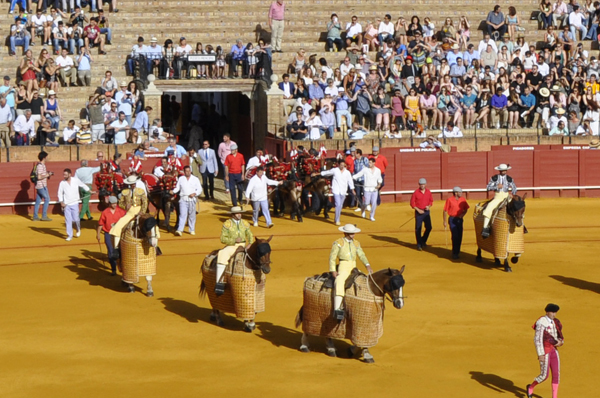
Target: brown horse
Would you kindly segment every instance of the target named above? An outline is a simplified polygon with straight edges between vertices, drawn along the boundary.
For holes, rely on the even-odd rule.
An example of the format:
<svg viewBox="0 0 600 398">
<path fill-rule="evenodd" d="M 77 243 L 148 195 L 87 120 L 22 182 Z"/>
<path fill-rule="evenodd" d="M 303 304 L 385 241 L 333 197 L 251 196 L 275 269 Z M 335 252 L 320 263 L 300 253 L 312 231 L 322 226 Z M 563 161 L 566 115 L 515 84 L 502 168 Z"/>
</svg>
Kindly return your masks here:
<svg viewBox="0 0 600 398">
<path fill-rule="evenodd" d="M 224 325 L 220 312 L 236 313 L 236 316 L 243 319 L 245 324 L 244 331 L 251 332 L 255 329 L 255 314 L 264 310 L 264 298 L 265 276 L 271 272 L 271 262 L 270 258 L 271 250 L 270 243 L 272 236 L 267 239 L 256 238 L 253 244 L 246 249 L 239 248 L 232 261 L 231 268 L 226 268 L 225 275 L 230 277 L 229 282 L 226 286 L 225 293 L 217 296 L 213 290 L 216 283 L 216 257 L 218 250 L 213 251 L 207 257 L 202 267 L 202 280 L 199 294 L 202 298 L 207 294 L 213 310 L 209 319 L 219 326 Z M 237 254 L 243 255 L 242 273 L 248 275 L 238 278 L 234 283 L 235 262 Z M 236 302 L 236 300 L 250 300 L 254 301 L 254 307 L 249 311 L 245 302 Z M 259 305 L 261 309 L 257 309 L 257 304 L 260 300 Z"/>
<path fill-rule="evenodd" d="M 478 247 L 476 261 L 482 263 L 482 249 L 493 254 L 496 266 L 500 266 L 503 259 L 505 272 L 513 272 L 508 262 L 508 254 L 515 254 L 510 260 L 512 264 L 517 264 L 521 255 L 524 251 L 524 246 L 523 235 L 525 230 L 523 221 L 526 206 L 525 203 L 526 194 L 522 197 L 515 194 L 507 203 L 500 206 L 493 221 L 491 234 L 488 239 L 483 240 L 481 236 L 482 222 L 482 216 L 477 213 L 477 208 L 474 214 L 475 226 Z"/>
<path fill-rule="evenodd" d="M 307 334 L 311 334 L 308 329 L 316 330 L 315 335 L 327 337 L 327 355 L 336 357 L 337 353 L 332 338 L 350 338 L 354 345 L 350 347 L 348 354 L 352 358 L 360 349 L 351 334 L 356 333 L 361 334 L 361 328 L 378 328 L 383 333 L 382 324 L 385 298 L 390 299 L 396 309 L 401 309 L 404 305 L 403 289 L 405 282 L 403 275 L 405 265 L 399 270 L 389 268 L 378 271 L 368 276 L 358 273 L 362 277 L 367 279 L 367 284 L 370 291 L 361 293 L 372 298 L 362 301 L 376 306 L 375 316 L 372 320 L 374 324 L 365 326 L 359 315 L 355 320 L 353 313 L 361 313 L 361 309 L 355 307 L 356 301 L 348 300 L 348 296 L 354 292 L 356 287 L 346 285 L 345 310 L 348 316 L 341 324 L 333 319 L 331 304 L 328 300 L 324 308 L 314 308 L 315 302 L 308 304 L 305 296 L 304 305 L 300 309 L 296 318 L 296 328 L 302 324 L 303 333 L 301 341 L 300 352 L 310 353 Z M 368 347 L 362 347 L 362 355 L 365 362 L 370 363 L 374 362 L 373 356 L 369 353 Z M 307 318 L 306 314 L 313 314 L 311 321 L 311 325 L 304 323 Z M 370 346 L 375 345 L 376 341 L 364 344 Z M 316 306 L 323 307 L 322 300 Z"/>
<path fill-rule="evenodd" d="M 154 206 L 156 210 L 155 217 L 158 223 L 160 223 L 160 212 L 163 211 L 164 217 L 163 226 L 165 226 L 168 232 L 172 232 L 172 228 L 170 224 L 170 220 L 171 214 L 174 210 L 176 214 L 176 225 L 179 225 L 179 196 L 176 194 L 172 194 L 168 191 L 157 186 L 153 190 L 149 190 L 148 197 L 149 202 Z"/>
</svg>

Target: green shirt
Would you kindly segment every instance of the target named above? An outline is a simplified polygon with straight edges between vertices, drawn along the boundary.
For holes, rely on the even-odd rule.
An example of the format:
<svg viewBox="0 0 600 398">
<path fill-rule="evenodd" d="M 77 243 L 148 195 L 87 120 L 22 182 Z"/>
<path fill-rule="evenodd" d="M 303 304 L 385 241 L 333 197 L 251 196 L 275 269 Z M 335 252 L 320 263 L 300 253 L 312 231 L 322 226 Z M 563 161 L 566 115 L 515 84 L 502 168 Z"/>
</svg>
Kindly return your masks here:
<svg viewBox="0 0 600 398">
<path fill-rule="evenodd" d="M 254 242 L 254 238 L 252 233 L 250 229 L 250 225 L 247 221 L 241 220 L 238 223 L 231 219 L 228 219 L 223 225 L 220 239 L 222 243 L 228 246 L 232 246 L 236 244 L 236 239 L 240 238 L 243 243 L 250 244 Z"/>
</svg>

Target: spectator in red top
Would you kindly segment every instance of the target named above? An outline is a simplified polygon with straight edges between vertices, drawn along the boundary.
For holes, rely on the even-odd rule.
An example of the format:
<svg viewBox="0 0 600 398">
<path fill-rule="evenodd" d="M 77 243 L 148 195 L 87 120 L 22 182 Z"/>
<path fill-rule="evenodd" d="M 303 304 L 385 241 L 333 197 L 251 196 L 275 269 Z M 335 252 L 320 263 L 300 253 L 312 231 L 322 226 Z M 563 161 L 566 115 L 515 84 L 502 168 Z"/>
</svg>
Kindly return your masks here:
<svg viewBox="0 0 600 398">
<path fill-rule="evenodd" d="M 244 190 L 243 187 L 245 171 L 245 161 L 243 155 L 239 153 L 237 144 L 231 144 L 230 147 L 231 153 L 226 157 L 224 165 L 225 167 L 225 180 L 229 185 L 230 192 L 233 206 L 238 206 L 238 200 L 241 204 L 243 200 L 242 195 Z"/>
<path fill-rule="evenodd" d="M 420 187 L 411 195 L 410 205 L 415 211 L 415 229 L 417 245 L 417 250 L 421 251 L 426 245 L 427 240 L 432 229 L 430 213 L 430 209 L 433 204 L 433 198 L 430 190 L 426 188 L 427 182 L 425 178 L 420 178 L 418 182 Z M 422 225 L 425 222 L 425 231 L 423 235 L 421 235 Z"/>
<path fill-rule="evenodd" d="M 98 26 L 98 18 L 91 18 L 90 25 L 86 26 L 83 33 L 84 37 L 85 46 L 89 53 L 90 47 L 90 42 L 94 45 L 99 45 L 99 54 L 102 55 L 107 54 L 104 50 L 104 46 L 105 40 L 101 33 L 100 29 Z"/>
<path fill-rule="evenodd" d="M 371 157 L 375 159 L 375 166 L 381 171 L 382 181 L 378 191 L 377 205 L 381 205 L 381 198 L 379 193 L 385 185 L 385 172 L 388 165 L 388 161 L 387 158 L 379 153 L 379 146 L 373 146 L 372 153 Z M 369 211 L 372 209 L 368 209 Z"/>
<path fill-rule="evenodd" d="M 463 219 L 469 208 L 469 206 L 464 197 L 462 197 L 462 189 L 457 186 L 453 188 L 453 196 L 447 199 L 443 210 L 443 221 L 444 229 L 446 229 L 449 222 L 452 239 L 452 259 L 458 259 L 459 257 L 461 247 L 463 232 Z"/>
<path fill-rule="evenodd" d="M 356 147 L 352 146 L 349 151 L 349 155 L 347 151 L 347 155 L 345 160 L 347 167 L 351 174 L 354 174 L 354 164 L 356 152 Z"/>
<path fill-rule="evenodd" d="M 107 253 L 111 267 L 112 275 L 116 275 L 116 269 L 117 265 L 113 255 L 114 246 L 110 232 L 113 225 L 126 214 L 125 210 L 117 206 L 118 200 L 116 196 L 109 196 L 109 207 L 102 212 L 100 217 L 97 229 L 97 239 L 100 244 L 102 232 L 104 235 L 104 239 L 107 250 Z"/>
</svg>

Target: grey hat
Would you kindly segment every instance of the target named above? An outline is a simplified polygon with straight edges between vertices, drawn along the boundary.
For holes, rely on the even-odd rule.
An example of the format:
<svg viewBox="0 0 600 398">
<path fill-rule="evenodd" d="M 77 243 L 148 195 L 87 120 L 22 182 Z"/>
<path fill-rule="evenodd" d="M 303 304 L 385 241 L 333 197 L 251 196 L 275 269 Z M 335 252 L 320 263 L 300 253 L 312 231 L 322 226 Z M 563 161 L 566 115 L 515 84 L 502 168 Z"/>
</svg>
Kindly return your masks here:
<svg viewBox="0 0 600 398">
<path fill-rule="evenodd" d="M 117 197 L 113 196 L 110 196 L 109 199 L 109 203 L 118 203 L 118 201 Z"/>
<path fill-rule="evenodd" d="M 373 146 L 372 150 L 375 151 L 379 151 L 379 147 L 377 146 Z"/>
<path fill-rule="evenodd" d="M 238 145 L 236 144 L 231 144 L 230 146 L 230 150 L 238 149 Z"/>
<path fill-rule="evenodd" d="M 356 147 L 352 146 L 350 149 L 351 152 L 356 152 Z"/>
<path fill-rule="evenodd" d="M 461 187 L 457 186 L 456 185 L 453 189 L 453 192 L 457 192 L 462 193 L 462 191 Z"/>
<path fill-rule="evenodd" d="M 425 178 L 420 178 L 418 182 L 420 184 L 418 185 L 427 184 L 427 182 Z"/>
</svg>

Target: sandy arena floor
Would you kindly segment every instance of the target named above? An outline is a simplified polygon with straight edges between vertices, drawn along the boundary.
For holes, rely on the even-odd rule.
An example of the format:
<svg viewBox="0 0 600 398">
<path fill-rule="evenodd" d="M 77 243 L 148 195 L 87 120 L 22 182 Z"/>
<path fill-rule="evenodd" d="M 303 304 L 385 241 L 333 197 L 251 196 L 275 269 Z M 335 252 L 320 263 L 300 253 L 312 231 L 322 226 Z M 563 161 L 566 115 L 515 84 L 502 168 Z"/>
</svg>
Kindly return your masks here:
<svg viewBox="0 0 600 398">
<path fill-rule="evenodd" d="M 145 297 L 145 280 L 135 294 L 126 293 L 117 276 L 112 278 L 95 239 L 96 222 L 84 222 L 82 237 L 65 243 L 63 216 L 53 215 L 54 222 L 36 223 L 19 216 L 1 217 L 0 298 L 4 310 L 0 327 L 0 397 L 199 397 L 203 396 L 296 397 L 524 397 L 524 387 L 539 373 L 531 327 L 549 301 L 560 304 L 566 342 L 561 350 L 562 372 L 561 397 L 597 398 L 593 381 L 599 370 L 600 343 L 596 335 L 599 321 L 600 279 L 597 268 L 600 225 L 598 199 L 528 200 L 526 222 L 530 232 L 526 237 L 526 251 L 511 275 L 494 266 L 489 254 L 483 264 L 476 264 L 472 212 L 467 217 L 463 257 L 452 262 L 442 226 L 442 202 L 436 202 L 432 212 L 434 228 L 427 251 L 417 252 L 414 247 L 413 221 L 398 229 L 413 215 L 407 204 L 388 204 L 378 209 L 375 223 L 357 217 L 357 213 L 345 209 L 341 221 L 356 223 L 364 230 L 358 237 L 375 269 L 406 266 L 405 306 L 401 311 L 387 305 L 382 339 L 371 351 L 377 363 L 370 365 L 345 357 L 347 342 L 337 342 L 341 358 L 327 358 L 323 339 L 311 338 L 313 353 L 299 353 L 300 331 L 294 328 L 293 322 L 301 303 L 304 277 L 325 271 L 331 243 L 340 235 L 332 222 L 310 216 L 302 224 L 278 218 L 274 229 L 254 228 L 256 236 L 273 235 L 273 269 L 267 280 L 267 311 L 257 316 L 257 330 L 252 334 L 243 333 L 241 322 L 227 315 L 224 329 L 209 323 L 209 301 L 198 299 L 199 270 L 204 254 L 220 246 L 218 239 L 226 208 L 205 206 L 198 220 L 196 237 L 163 234 L 157 274 L 154 280 L 155 298 Z M 551 397 L 549 381 L 536 388 L 536 396 Z"/>
</svg>

